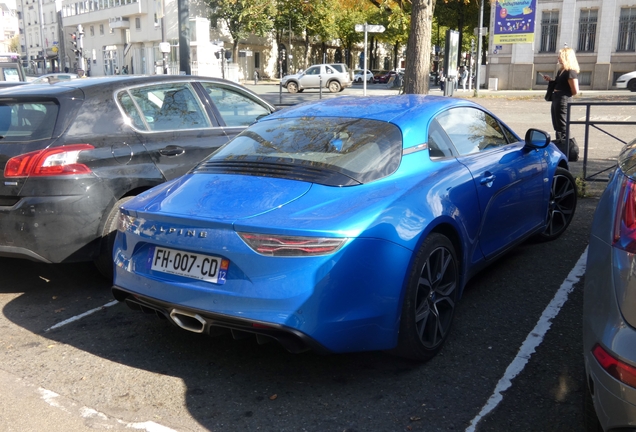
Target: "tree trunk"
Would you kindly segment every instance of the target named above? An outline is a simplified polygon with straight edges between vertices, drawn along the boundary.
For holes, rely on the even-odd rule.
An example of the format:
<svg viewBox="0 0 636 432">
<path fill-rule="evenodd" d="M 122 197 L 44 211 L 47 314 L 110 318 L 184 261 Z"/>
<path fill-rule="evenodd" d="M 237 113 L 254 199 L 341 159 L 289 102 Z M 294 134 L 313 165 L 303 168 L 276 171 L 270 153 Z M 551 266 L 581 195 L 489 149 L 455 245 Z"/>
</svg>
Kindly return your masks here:
<svg viewBox="0 0 636 432">
<path fill-rule="evenodd" d="M 435 0 L 413 0 L 412 4 L 411 23 L 409 38 L 407 46 L 406 63 L 406 67 L 404 81 L 404 90 L 406 94 L 427 94 L 429 87 L 429 76 L 430 64 L 432 20 L 435 4 Z"/>
</svg>

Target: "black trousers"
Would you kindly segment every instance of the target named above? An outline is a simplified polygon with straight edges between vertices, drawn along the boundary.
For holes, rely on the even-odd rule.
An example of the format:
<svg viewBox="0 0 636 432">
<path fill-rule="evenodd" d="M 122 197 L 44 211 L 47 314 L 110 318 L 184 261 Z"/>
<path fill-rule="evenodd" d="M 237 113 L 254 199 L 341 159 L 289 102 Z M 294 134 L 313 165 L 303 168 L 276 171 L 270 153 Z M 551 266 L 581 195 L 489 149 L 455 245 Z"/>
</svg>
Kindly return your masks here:
<svg viewBox="0 0 636 432">
<path fill-rule="evenodd" d="M 572 98 L 560 92 L 554 92 L 552 99 L 551 112 L 552 124 L 556 134 L 555 139 L 565 139 L 566 135 L 567 111 L 567 105 Z"/>
</svg>

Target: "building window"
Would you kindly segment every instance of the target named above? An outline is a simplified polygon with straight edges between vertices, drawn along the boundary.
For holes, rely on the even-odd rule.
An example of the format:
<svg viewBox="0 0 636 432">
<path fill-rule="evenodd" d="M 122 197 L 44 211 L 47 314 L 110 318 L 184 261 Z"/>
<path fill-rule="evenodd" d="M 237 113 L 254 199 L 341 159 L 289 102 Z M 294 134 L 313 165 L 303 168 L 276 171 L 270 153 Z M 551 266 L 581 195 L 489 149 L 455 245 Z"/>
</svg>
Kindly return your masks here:
<svg viewBox="0 0 636 432">
<path fill-rule="evenodd" d="M 94 26 L 90 26 L 90 36 L 94 36 L 95 34 L 94 30 Z"/>
<path fill-rule="evenodd" d="M 595 40 L 598 11 L 597 9 L 589 9 L 587 10 L 581 10 L 579 22 L 579 39 L 577 52 L 594 52 L 595 46 Z"/>
<path fill-rule="evenodd" d="M 619 27 L 617 51 L 636 51 L 636 8 L 621 8 L 619 20 Z"/>
<path fill-rule="evenodd" d="M 540 53 L 552 53 L 556 52 L 557 37 L 558 31 L 559 15 L 559 11 L 542 11 L 541 28 L 541 40 Z"/>
<path fill-rule="evenodd" d="M 592 73 L 591 72 L 587 72 L 581 71 L 578 75 L 579 85 L 584 86 L 590 86 L 591 84 Z"/>
<path fill-rule="evenodd" d="M 104 25 L 102 24 L 101 23 L 99 27 L 100 33 L 100 35 L 104 35 Z"/>
<path fill-rule="evenodd" d="M 135 20 L 135 28 L 138 30 L 142 29 L 141 28 L 141 21 L 139 17 L 136 17 Z"/>
<path fill-rule="evenodd" d="M 260 62 L 260 52 L 255 52 L 254 55 L 254 67 L 257 69 L 261 67 Z"/>
</svg>

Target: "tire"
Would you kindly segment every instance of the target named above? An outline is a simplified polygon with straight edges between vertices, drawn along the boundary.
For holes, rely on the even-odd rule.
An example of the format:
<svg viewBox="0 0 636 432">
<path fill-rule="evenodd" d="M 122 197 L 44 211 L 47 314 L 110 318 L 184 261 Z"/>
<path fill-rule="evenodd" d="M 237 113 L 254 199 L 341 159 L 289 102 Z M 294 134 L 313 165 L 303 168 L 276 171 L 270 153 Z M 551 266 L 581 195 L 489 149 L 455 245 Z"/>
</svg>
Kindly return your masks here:
<svg viewBox="0 0 636 432">
<path fill-rule="evenodd" d="M 584 376 L 584 384 L 583 382 L 584 390 L 583 410 L 583 414 L 584 432 L 603 432 L 603 430 L 597 415 L 594 407 L 593 400 L 587 381 Z"/>
<path fill-rule="evenodd" d="M 362 78 L 357 78 L 355 81 L 355 83 L 360 83 L 362 82 Z"/>
<path fill-rule="evenodd" d="M 292 81 L 292 82 L 287 83 L 287 88 L 288 92 L 293 94 L 298 92 L 298 85 L 297 83 Z"/>
<path fill-rule="evenodd" d="M 636 79 L 633 79 L 629 81 L 627 85 L 628 90 L 629 90 L 632 92 L 636 92 Z"/>
<path fill-rule="evenodd" d="M 103 228 L 100 246 L 100 253 L 97 259 L 94 260 L 94 263 L 101 275 L 111 282 L 113 278 L 113 260 L 112 256 L 114 243 L 116 234 L 119 207 L 134 197 L 130 195 L 129 197 L 125 197 L 117 201 L 108 214 L 106 221 Z"/>
<path fill-rule="evenodd" d="M 551 241 L 556 239 L 566 230 L 573 218 L 575 212 L 577 201 L 577 189 L 575 179 L 569 171 L 563 168 L 558 167 L 553 178 L 550 195 L 547 218 L 546 227 L 544 231 L 537 236 L 540 241 Z"/>
<path fill-rule="evenodd" d="M 332 93 L 336 93 L 340 91 L 342 87 L 341 86 L 339 82 L 334 80 L 335 81 L 330 81 L 327 86 L 330 92 Z"/>
<path fill-rule="evenodd" d="M 440 350 L 448 337 L 452 322 L 457 301 L 460 281 L 459 270 L 454 247 L 449 238 L 437 233 L 432 233 L 425 241 L 415 257 L 406 288 L 400 321 L 397 347 L 393 350 L 393 354 L 420 361 L 425 361 L 435 356 Z"/>
</svg>

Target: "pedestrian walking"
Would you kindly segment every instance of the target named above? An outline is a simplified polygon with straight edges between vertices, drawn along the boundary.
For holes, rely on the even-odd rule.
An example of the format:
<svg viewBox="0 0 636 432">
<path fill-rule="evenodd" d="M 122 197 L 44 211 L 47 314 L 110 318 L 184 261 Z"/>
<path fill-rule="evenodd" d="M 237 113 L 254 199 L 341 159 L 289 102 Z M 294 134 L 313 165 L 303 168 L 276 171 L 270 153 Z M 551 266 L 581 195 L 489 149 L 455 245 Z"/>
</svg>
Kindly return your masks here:
<svg viewBox="0 0 636 432">
<path fill-rule="evenodd" d="M 254 81 L 254 85 L 257 85 L 258 83 L 259 78 L 259 74 L 257 69 L 255 69 L 253 75 Z"/>
<path fill-rule="evenodd" d="M 579 65 L 573 48 L 565 47 L 559 51 L 558 58 L 558 63 L 559 69 L 554 79 L 547 75 L 543 75 L 544 81 L 555 81 L 551 104 L 551 114 L 552 124 L 555 131 L 555 140 L 561 144 L 566 138 L 567 107 L 573 96 L 579 93 L 579 87 L 578 74 L 580 71 Z M 575 155 L 578 160 L 578 147 Z"/>
<path fill-rule="evenodd" d="M 466 69 L 467 68 L 462 68 L 462 70 L 460 76 L 462 88 L 463 91 L 466 91 L 467 80 L 468 78 L 468 73 Z"/>
<path fill-rule="evenodd" d="M 439 81 L 440 89 L 443 93 L 445 90 L 445 83 L 446 79 L 444 75 L 444 71 L 442 68 L 439 74 Z"/>
</svg>

